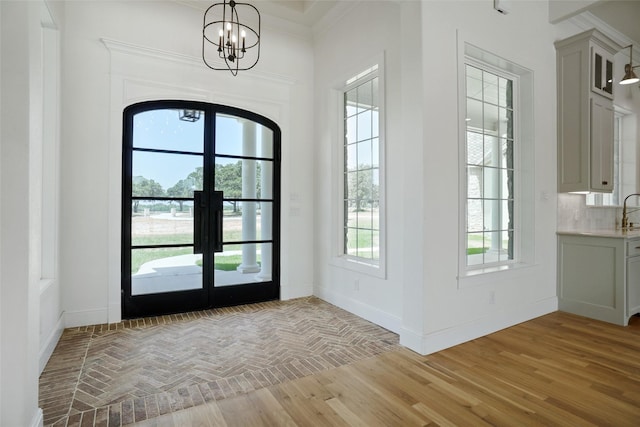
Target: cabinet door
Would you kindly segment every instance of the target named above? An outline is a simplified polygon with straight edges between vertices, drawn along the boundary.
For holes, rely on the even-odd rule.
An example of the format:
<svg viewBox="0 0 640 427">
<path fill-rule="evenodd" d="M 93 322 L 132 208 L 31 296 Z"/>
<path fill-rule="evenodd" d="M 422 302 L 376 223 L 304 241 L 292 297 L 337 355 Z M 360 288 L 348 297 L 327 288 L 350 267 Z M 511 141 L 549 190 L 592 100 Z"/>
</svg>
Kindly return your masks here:
<svg viewBox="0 0 640 427">
<path fill-rule="evenodd" d="M 627 259 L 627 315 L 634 314 L 640 312 L 640 256 L 636 256 Z"/>
<path fill-rule="evenodd" d="M 591 159 L 590 163 L 591 169 L 591 187 L 593 191 L 611 192 L 613 189 L 613 155 L 614 151 L 613 142 L 614 136 L 613 129 L 614 113 L 613 106 L 611 101 L 594 94 L 591 99 L 590 124 Z"/>
<path fill-rule="evenodd" d="M 591 47 L 591 89 L 595 92 L 608 98 L 613 100 L 613 58 L 610 53 L 596 45 Z"/>
</svg>

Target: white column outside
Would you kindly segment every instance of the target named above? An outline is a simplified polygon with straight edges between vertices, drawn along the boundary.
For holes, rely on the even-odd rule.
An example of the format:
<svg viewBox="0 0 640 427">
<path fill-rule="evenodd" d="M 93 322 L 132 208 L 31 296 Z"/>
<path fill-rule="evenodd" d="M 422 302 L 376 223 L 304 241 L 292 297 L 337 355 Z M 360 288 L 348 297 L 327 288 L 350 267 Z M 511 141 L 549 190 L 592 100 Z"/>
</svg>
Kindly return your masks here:
<svg viewBox="0 0 640 427">
<path fill-rule="evenodd" d="M 263 161 L 261 164 L 261 175 L 260 179 L 261 187 L 261 199 L 269 199 L 273 198 L 273 162 Z M 272 274 L 272 244 L 264 242 L 261 246 L 261 270 L 257 277 L 259 280 L 266 281 L 271 280 Z M 272 239 L 272 213 L 273 203 L 261 203 L 261 231 L 262 239 Z M 261 157 L 273 158 L 273 131 L 261 125 Z"/>
<path fill-rule="evenodd" d="M 256 198 L 256 161 L 251 159 L 242 159 L 242 197 L 251 199 Z M 249 202 L 242 204 L 242 240 L 256 240 L 256 203 Z M 243 149 L 243 156 L 256 157 L 256 128 L 257 124 L 248 120 L 240 119 L 243 126 L 243 135 L 242 139 Z M 260 271 L 260 267 L 257 263 L 256 250 L 256 244 L 244 244 L 242 247 L 242 263 L 237 267 L 237 271 L 241 273 L 256 273 Z"/>
</svg>

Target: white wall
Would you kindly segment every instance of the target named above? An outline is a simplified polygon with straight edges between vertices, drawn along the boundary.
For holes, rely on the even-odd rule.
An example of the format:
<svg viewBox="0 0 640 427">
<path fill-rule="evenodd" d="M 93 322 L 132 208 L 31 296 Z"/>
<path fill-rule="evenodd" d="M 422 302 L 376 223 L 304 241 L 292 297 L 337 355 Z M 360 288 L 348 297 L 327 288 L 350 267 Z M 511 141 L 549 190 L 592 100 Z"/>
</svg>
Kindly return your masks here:
<svg viewBox="0 0 640 427">
<path fill-rule="evenodd" d="M 122 111 L 126 105 L 144 100 L 174 98 L 193 99 L 236 106 L 267 116 L 279 124 L 282 131 L 282 233 L 281 296 L 285 299 L 312 294 L 313 237 L 312 176 L 308 171 L 313 169 L 312 137 L 313 119 L 311 104 L 313 68 L 309 32 L 263 15 L 261 60 L 255 68 L 233 78 L 229 72 L 208 70 L 200 59 L 202 12 L 174 2 L 133 2 L 66 2 L 63 36 L 62 122 L 61 273 L 66 326 L 119 321 L 120 317 L 120 270 Z"/>
<path fill-rule="evenodd" d="M 513 2 L 509 15 L 501 15 L 493 9 L 492 1 L 470 1 L 466 2 L 428 2 L 423 6 L 424 56 L 437 61 L 426 61 L 424 73 L 426 93 L 424 118 L 428 128 L 425 152 L 439 154 L 425 156 L 425 181 L 426 227 L 430 236 L 425 245 L 426 293 L 423 350 L 434 351 L 537 316 L 556 309 L 555 244 L 555 159 L 556 155 L 555 114 L 555 80 L 554 27 L 547 23 L 547 8 L 545 2 L 529 1 Z M 534 78 L 533 120 L 534 170 L 534 206 L 524 206 L 534 214 L 534 241 L 526 243 L 535 249 L 532 265 L 527 268 L 490 274 L 464 282 L 456 278 L 458 240 L 452 237 L 458 226 L 457 214 L 464 208 L 459 206 L 457 174 L 458 147 L 457 120 L 456 30 L 462 40 L 532 71 Z"/>
<path fill-rule="evenodd" d="M 412 2 L 367 2 L 359 4 L 332 27 L 316 37 L 316 115 L 322 123 L 330 122 L 331 108 L 327 92 L 352 72 L 354 64 L 384 49 L 386 54 L 387 92 L 387 139 L 388 249 L 387 280 L 381 280 L 336 267 L 331 261 L 334 250 L 323 236 L 332 235 L 330 207 L 336 193 L 323 177 L 332 167 L 332 154 L 339 136 L 317 129 L 317 210 L 318 214 L 316 292 L 339 305 L 350 309 L 400 332 L 402 343 L 422 353 L 435 351 L 555 310 L 557 306 L 555 270 L 555 80 L 554 27 L 548 23 L 548 10 L 546 2 L 528 1 L 512 2 L 512 9 L 506 16 L 494 11 L 492 0 L 480 1 L 428 1 L 417 5 Z M 534 263 L 529 268 L 486 275 L 463 284 L 458 281 L 458 216 L 460 212 L 458 186 L 458 35 L 469 43 L 531 70 L 534 74 L 535 172 L 534 216 L 535 220 Z M 338 61 L 332 59 L 338 49 L 350 53 Z M 359 280 L 360 291 L 353 290 L 353 280 Z M 412 44 L 416 49 L 401 49 Z M 416 12 L 420 21 L 414 22 Z"/>
<path fill-rule="evenodd" d="M 59 172 L 60 142 L 60 37 L 58 27 L 62 13 L 60 2 L 50 2 L 43 6 L 42 38 L 43 48 L 42 62 L 43 74 L 43 125 L 42 176 L 41 227 L 42 231 L 41 248 L 41 279 L 39 284 L 40 292 L 40 313 L 39 364 L 40 372 L 44 369 L 63 331 L 64 323 L 61 299 L 61 285 L 59 279 L 59 207 L 60 185 Z"/>
<path fill-rule="evenodd" d="M 38 407 L 39 302 L 41 270 L 42 201 L 42 153 L 43 149 L 42 126 L 43 121 L 41 16 L 43 3 L 39 2 L 0 2 L 1 26 L 1 101 L 0 193 L 2 197 L 0 208 L 0 308 L 1 319 L 0 324 L 0 385 L 1 389 L 0 424 L 8 426 L 42 426 L 42 414 Z"/>
<path fill-rule="evenodd" d="M 395 331 L 399 331 L 401 324 L 403 283 L 404 279 L 403 260 L 405 233 L 403 225 L 404 207 L 407 200 L 412 204 L 414 200 L 404 186 L 403 176 L 403 140 L 402 115 L 404 108 L 402 97 L 403 82 L 402 75 L 402 40 L 400 31 L 403 27 L 400 2 L 344 2 L 332 11 L 332 15 L 316 30 L 315 41 L 315 115 L 317 124 L 316 141 L 316 234 L 316 279 L 315 294 L 335 304 Z M 369 67 L 382 55 L 384 63 L 385 94 L 386 136 L 386 223 L 387 255 L 386 278 L 380 278 L 342 267 L 334 258 L 338 251 L 337 234 L 340 227 L 337 213 L 341 201 L 337 199 L 338 180 L 343 168 L 337 161 L 342 142 L 339 136 L 339 91 L 348 79 Z"/>
</svg>

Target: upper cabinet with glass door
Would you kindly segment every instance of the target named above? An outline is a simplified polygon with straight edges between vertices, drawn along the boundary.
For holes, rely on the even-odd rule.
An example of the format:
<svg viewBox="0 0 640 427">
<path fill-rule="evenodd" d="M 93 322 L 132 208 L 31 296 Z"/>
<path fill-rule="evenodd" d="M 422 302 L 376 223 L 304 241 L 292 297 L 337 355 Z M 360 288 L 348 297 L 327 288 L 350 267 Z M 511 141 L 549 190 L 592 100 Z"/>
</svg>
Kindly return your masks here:
<svg viewBox="0 0 640 427">
<path fill-rule="evenodd" d="M 592 63 L 591 68 L 591 90 L 610 99 L 613 99 L 613 72 L 614 54 L 597 43 L 593 43 L 591 47 L 591 59 Z"/>
<path fill-rule="evenodd" d="M 613 57 L 620 48 L 618 44 L 597 30 L 592 29 L 555 43 L 557 57 L 558 135 L 558 192 L 612 192 L 614 183 L 613 84 Z"/>
</svg>

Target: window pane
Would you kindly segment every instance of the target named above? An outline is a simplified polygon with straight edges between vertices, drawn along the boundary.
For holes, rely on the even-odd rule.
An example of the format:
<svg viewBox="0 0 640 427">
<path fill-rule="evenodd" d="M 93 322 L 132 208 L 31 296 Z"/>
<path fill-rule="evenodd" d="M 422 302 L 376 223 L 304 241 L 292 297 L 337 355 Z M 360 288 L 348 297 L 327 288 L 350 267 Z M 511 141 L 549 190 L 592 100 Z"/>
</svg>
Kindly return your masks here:
<svg viewBox="0 0 640 427">
<path fill-rule="evenodd" d="M 470 198 L 478 198 L 482 197 L 482 168 L 472 166 L 467 168 L 467 196 Z"/>
<path fill-rule="evenodd" d="M 482 119 L 483 111 L 483 105 L 481 101 L 476 100 L 468 98 L 467 101 L 467 116 L 466 114 L 467 129 L 480 130 L 483 128 L 483 123 Z"/>
<path fill-rule="evenodd" d="M 347 228 L 348 227 L 358 227 L 358 212 L 353 209 L 355 206 L 355 201 L 348 200 L 344 202 L 344 210 L 345 208 L 344 215 Z"/>
<path fill-rule="evenodd" d="M 270 263 L 272 247 L 272 243 L 263 243 L 259 244 L 225 245 L 222 252 L 214 254 L 214 274 L 215 278 L 214 282 L 216 287 L 221 287 L 249 283 L 257 283 L 271 280 L 271 265 L 264 265 L 263 262 Z M 252 264 L 243 264 L 243 254 L 245 254 L 245 259 L 250 259 Z"/>
<path fill-rule="evenodd" d="M 131 237 L 133 246 L 148 245 L 193 244 L 193 202 L 180 200 L 172 201 L 142 200 L 132 200 Z"/>
<path fill-rule="evenodd" d="M 513 168 L 513 140 L 502 139 L 500 140 L 501 150 L 500 148 L 501 154 L 501 158 L 499 166 L 503 168 Z"/>
<path fill-rule="evenodd" d="M 135 115 L 133 119 L 133 147 L 202 153 L 204 149 L 204 111 L 194 110 L 162 109 L 142 112 Z M 180 120 L 181 115 L 186 120 Z"/>
<path fill-rule="evenodd" d="M 345 93 L 345 97 L 346 111 L 347 117 L 351 117 L 357 113 L 357 107 L 356 109 L 357 101 L 357 92 L 355 89 L 349 91 Z"/>
<path fill-rule="evenodd" d="M 484 132 L 493 135 L 498 135 L 499 125 L 499 111 L 497 106 L 492 105 L 488 104 L 484 104 L 484 108 L 483 115 L 484 119 L 483 122 Z"/>
<path fill-rule="evenodd" d="M 367 168 L 371 168 L 373 163 L 372 159 L 371 140 L 365 140 L 357 144 L 358 160 L 358 167 L 361 169 Z"/>
<path fill-rule="evenodd" d="M 174 247 L 170 248 L 136 249 L 131 250 L 131 295 L 138 295 L 165 292 L 179 291 L 202 288 L 202 282 L 201 254 L 193 254 L 193 247 Z"/>
<path fill-rule="evenodd" d="M 501 204 L 499 200 L 484 200 L 484 231 L 501 230 Z"/>
<path fill-rule="evenodd" d="M 466 86 L 467 96 L 473 98 L 480 100 L 482 99 L 482 72 L 480 69 L 470 66 L 466 66 Z"/>
<path fill-rule="evenodd" d="M 490 103 L 496 105 L 498 104 L 498 76 L 487 72 L 483 72 L 483 88 L 484 86 L 483 94 L 483 101 L 486 103 Z"/>
<path fill-rule="evenodd" d="M 511 230 L 502 232 L 502 240 L 501 261 L 514 260 L 513 242 L 513 238 L 514 234 L 513 230 Z"/>
<path fill-rule="evenodd" d="M 505 138 L 513 138 L 513 111 L 503 108 L 499 108 L 499 136 Z"/>
<path fill-rule="evenodd" d="M 373 255 L 372 251 L 373 231 L 369 230 L 358 229 L 358 249 L 357 253 L 359 257 L 368 259 L 372 259 Z"/>
<path fill-rule="evenodd" d="M 512 81 L 504 78 L 499 78 L 499 105 L 504 107 L 513 108 L 512 95 Z"/>
<path fill-rule="evenodd" d="M 488 166 L 492 166 L 496 167 L 499 166 L 500 158 L 500 150 L 499 139 L 493 136 L 485 135 L 484 138 L 484 165 Z"/>
<path fill-rule="evenodd" d="M 378 94 L 379 88 L 379 82 L 377 77 L 372 80 L 372 108 L 376 110 L 379 106 L 379 98 Z M 373 128 L 377 128 L 377 124 L 376 126 Z M 376 117 L 377 119 L 377 115 L 376 113 Z"/>
<path fill-rule="evenodd" d="M 371 258 L 375 260 L 381 259 L 380 258 L 380 253 L 379 248 L 380 250 L 379 232 L 377 231 L 373 231 L 372 234 L 372 247 Z"/>
<path fill-rule="evenodd" d="M 379 112 L 374 110 L 375 111 L 371 111 L 372 123 L 371 134 L 372 138 L 376 138 L 379 137 Z"/>
<path fill-rule="evenodd" d="M 229 155 L 268 158 L 273 158 L 273 131 L 265 127 L 260 124 L 244 118 L 222 114 L 216 114 L 216 153 L 222 155 Z"/>
<path fill-rule="evenodd" d="M 272 240 L 271 227 L 266 227 L 265 231 L 262 230 L 262 223 L 270 224 L 272 221 L 271 215 L 272 211 L 272 202 L 247 202 L 225 201 L 223 204 L 223 216 L 224 226 L 223 243 L 233 242 L 261 240 Z"/>
<path fill-rule="evenodd" d="M 467 236 L 467 265 L 481 265 L 484 261 L 484 253 L 485 251 L 483 237 L 483 233 L 469 233 Z"/>
<path fill-rule="evenodd" d="M 345 253 L 348 255 L 357 256 L 357 233 L 358 229 L 354 228 L 349 228 L 346 230 L 345 243 Z"/>
<path fill-rule="evenodd" d="M 484 232 L 484 246 L 486 249 L 484 263 L 492 263 L 500 261 L 501 236 L 501 232 L 497 231 L 498 232 Z"/>
<path fill-rule="evenodd" d="M 192 197 L 193 190 L 202 190 L 202 171 L 203 157 L 199 155 L 172 154 L 138 151 L 133 151 L 132 156 L 133 160 L 132 171 L 132 196 L 143 197 L 162 197 L 167 196 L 167 191 L 170 191 L 172 197 Z"/>
<path fill-rule="evenodd" d="M 483 135 L 480 133 L 471 132 L 467 132 L 467 164 L 478 165 L 482 164 L 483 160 Z"/>
<path fill-rule="evenodd" d="M 357 115 L 357 139 L 360 141 L 371 138 L 372 136 L 371 127 L 372 129 L 372 113 L 369 109 Z"/>
<path fill-rule="evenodd" d="M 347 144 L 351 144 L 357 142 L 357 116 L 351 116 L 346 121 L 346 136 L 345 134 Z"/>
<path fill-rule="evenodd" d="M 246 159 L 241 160 L 230 158 L 220 157 L 216 157 L 215 162 L 215 191 L 223 191 L 225 198 L 258 198 L 269 199 L 273 197 L 270 184 L 273 182 L 273 161 Z M 245 170 L 245 185 L 243 188 L 243 170 Z M 252 180 L 255 182 L 255 187 L 247 183 Z M 263 184 L 265 188 L 263 192 Z"/>
<path fill-rule="evenodd" d="M 514 228 L 513 217 L 513 200 L 502 200 L 502 220 L 501 229 L 505 230 Z"/>
<path fill-rule="evenodd" d="M 371 145 L 372 161 L 372 166 L 377 167 L 378 167 L 380 163 L 379 158 L 379 140 L 378 138 L 374 138 L 371 142 L 372 146 Z"/>
<path fill-rule="evenodd" d="M 356 170 L 357 166 L 358 159 L 357 158 L 357 144 L 348 144 L 346 150 L 346 163 L 346 167 L 348 171 L 352 171 Z"/>
<path fill-rule="evenodd" d="M 467 200 L 467 231 L 472 232 L 476 231 L 478 232 L 483 230 L 483 209 L 481 200 Z"/>
<path fill-rule="evenodd" d="M 367 109 L 371 109 L 373 105 L 373 85 L 371 81 L 367 81 L 357 87 L 358 104 L 361 110 Z"/>
<path fill-rule="evenodd" d="M 500 169 L 502 183 L 501 198 L 514 198 L 513 191 L 513 170 Z"/>
<path fill-rule="evenodd" d="M 492 199 L 500 197 L 501 191 L 501 172 L 502 170 L 494 168 L 483 168 L 483 197 Z"/>
<path fill-rule="evenodd" d="M 349 199 L 358 199 L 358 183 L 359 175 L 357 171 L 355 172 L 351 172 L 347 173 L 347 179 L 346 186 L 345 197 Z"/>
</svg>

